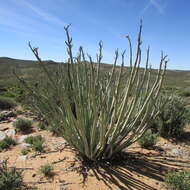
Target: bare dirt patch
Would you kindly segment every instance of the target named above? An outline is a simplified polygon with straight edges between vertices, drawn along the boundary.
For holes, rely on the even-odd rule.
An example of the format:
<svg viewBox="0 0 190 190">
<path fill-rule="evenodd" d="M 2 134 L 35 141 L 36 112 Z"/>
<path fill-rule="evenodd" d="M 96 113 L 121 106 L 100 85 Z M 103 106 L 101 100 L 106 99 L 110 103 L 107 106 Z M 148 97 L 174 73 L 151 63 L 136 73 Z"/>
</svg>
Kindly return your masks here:
<svg viewBox="0 0 190 190">
<path fill-rule="evenodd" d="M 107 163 L 101 164 L 85 171 L 85 167 L 81 167 L 81 162 L 77 159 L 75 151 L 69 147 L 63 138 L 54 136 L 49 132 L 44 130 L 40 131 L 37 127 L 37 122 L 33 122 L 33 131 L 26 136 L 35 135 L 33 136 L 40 135 L 45 139 L 45 153 L 39 153 L 32 151 L 25 156 L 21 155 L 21 150 L 25 144 L 23 135 L 16 133 L 14 137 L 17 141 L 17 145 L 6 151 L 0 152 L 0 161 L 8 159 L 8 166 L 23 169 L 24 182 L 30 186 L 36 186 L 41 190 L 106 190 L 110 189 L 117 190 L 156 190 L 160 189 L 163 190 L 167 189 L 164 185 L 163 179 L 165 174 L 168 170 L 175 169 L 190 168 L 190 163 L 189 159 L 190 151 L 190 147 L 187 136 L 179 142 L 173 142 L 161 138 L 154 148 L 151 150 L 141 149 L 137 143 L 128 148 L 125 153 L 115 161 L 115 164 Z M 47 163 L 52 164 L 54 168 L 54 174 L 52 178 L 46 178 L 39 172 L 39 168 Z M 12 129 L 12 123 L 16 118 L 14 116 L 0 122 L 0 130 L 4 131 Z M 190 126 L 186 126 L 186 134 L 190 131 Z M 26 114 L 24 117 L 29 119 L 33 119 L 31 116 Z M 85 173 L 87 177 L 84 184 L 84 177 Z M 83 171 L 83 176 L 79 171 Z"/>
</svg>

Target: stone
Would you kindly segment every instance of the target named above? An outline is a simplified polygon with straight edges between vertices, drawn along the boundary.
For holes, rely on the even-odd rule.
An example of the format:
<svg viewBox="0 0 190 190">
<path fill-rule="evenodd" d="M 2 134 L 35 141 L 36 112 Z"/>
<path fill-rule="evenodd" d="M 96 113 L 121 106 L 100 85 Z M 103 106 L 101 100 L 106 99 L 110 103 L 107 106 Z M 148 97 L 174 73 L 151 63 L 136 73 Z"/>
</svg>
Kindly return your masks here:
<svg viewBox="0 0 190 190">
<path fill-rule="evenodd" d="M 2 111 L 1 114 L 3 118 L 14 117 L 16 117 L 16 114 L 12 111 Z"/>
<path fill-rule="evenodd" d="M 0 141 L 6 138 L 6 134 L 4 132 L 0 131 Z"/>
<path fill-rule="evenodd" d="M 15 129 L 9 129 L 5 131 L 5 134 L 9 137 L 10 137 L 14 138 L 16 134 L 16 133 Z"/>
<path fill-rule="evenodd" d="M 22 144 L 20 143 L 24 143 L 25 139 L 29 136 L 27 135 L 21 135 L 23 136 L 19 136 L 16 141 L 18 142 L 16 143 Z"/>
<path fill-rule="evenodd" d="M 23 160 L 24 161 L 28 159 L 28 156 L 26 155 L 22 155 L 18 157 L 19 160 Z"/>
<path fill-rule="evenodd" d="M 5 131 L 10 128 L 7 126 L 0 126 L 0 131 Z"/>
<path fill-rule="evenodd" d="M 27 143 L 23 143 L 19 145 L 24 148 L 25 148 L 30 146 L 31 145 Z"/>
</svg>

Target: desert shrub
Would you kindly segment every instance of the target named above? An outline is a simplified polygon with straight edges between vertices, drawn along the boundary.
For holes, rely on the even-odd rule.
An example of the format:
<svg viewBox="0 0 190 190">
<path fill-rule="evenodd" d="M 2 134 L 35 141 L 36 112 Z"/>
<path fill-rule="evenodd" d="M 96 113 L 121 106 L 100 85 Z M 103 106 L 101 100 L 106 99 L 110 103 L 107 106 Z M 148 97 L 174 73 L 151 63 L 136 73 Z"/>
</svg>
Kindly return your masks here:
<svg viewBox="0 0 190 190">
<path fill-rule="evenodd" d="M 22 186 L 23 188 L 23 181 L 22 177 L 21 172 L 18 171 L 14 168 L 9 169 L 6 162 L 4 162 L 0 164 L 0 190 L 17 190 L 21 189 Z"/>
<path fill-rule="evenodd" d="M 190 107 L 186 107 L 185 118 L 186 123 L 189 124 L 190 124 Z"/>
<path fill-rule="evenodd" d="M 24 102 L 25 98 L 27 98 L 26 96 L 26 92 L 25 92 L 20 84 L 20 82 L 19 84 L 16 80 L 16 84 L 14 81 L 7 89 L 8 90 L 4 92 L 3 95 L 4 96 L 12 98 L 17 102 L 25 103 Z"/>
<path fill-rule="evenodd" d="M 16 114 L 19 115 L 23 114 L 24 112 L 21 110 L 16 110 Z"/>
<path fill-rule="evenodd" d="M 42 166 L 41 165 L 40 169 L 39 169 L 42 174 L 46 177 L 51 177 L 53 174 L 53 166 L 50 164 L 46 164 Z"/>
<path fill-rule="evenodd" d="M 22 155 L 26 155 L 30 152 L 29 148 L 26 147 L 21 149 L 21 153 Z"/>
<path fill-rule="evenodd" d="M 38 127 L 38 128 L 42 130 L 46 129 L 46 125 L 43 121 L 39 122 Z"/>
<path fill-rule="evenodd" d="M 189 97 L 190 95 L 190 88 L 185 88 L 187 89 L 181 90 L 181 92 L 179 94 L 180 96 L 185 97 Z"/>
<path fill-rule="evenodd" d="M 36 142 L 32 144 L 33 151 L 34 150 L 38 152 L 44 152 L 44 146 L 42 141 L 36 141 Z"/>
<path fill-rule="evenodd" d="M 44 152 L 44 144 L 43 146 L 44 141 L 43 137 L 40 135 L 38 136 L 30 136 L 25 139 L 25 142 L 31 145 L 32 149 L 39 152 Z"/>
<path fill-rule="evenodd" d="M 20 132 L 25 133 L 31 130 L 32 126 L 32 122 L 30 120 L 22 118 L 17 118 L 15 122 L 14 121 L 13 125 L 16 129 L 16 130 Z"/>
<path fill-rule="evenodd" d="M 28 136 L 25 140 L 25 142 L 29 144 L 33 144 L 37 141 L 41 141 L 44 142 L 44 140 L 42 136 L 40 135 L 36 136 Z"/>
<path fill-rule="evenodd" d="M 180 170 L 182 171 L 172 171 L 167 173 L 165 177 L 165 181 L 168 187 L 172 189 L 173 190 L 189 190 L 190 188 L 190 171 L 184 170 Z"/>
<path fill-rule="evenodd" d="M 0 121 L 4 119 L 4 116 L 1 112 L 0 115 Z"/>
<path fill-rule="evenodd" d="M 10 137 L 5 137 L 4 139 L 0 141 L 0 151 L 2 151 L 2 150 L 10 148 L 10 146 L 15 145 L 16 145 L 16 144 L 15 140 Z"/>
<path fill-rule="evenodd" d="M 82 47 L 80 47 L 77 56 L 73 56 L 72 45 L 72 39 L 69 34 L 69 27 L 65 27 L 67 39 L 66 43 L 69 57 L 67 64 L 55 64 L 52 66 L 44 63 L 39 56 L 38 49 L 32 47 L 29 43 L 29 46 L 39 62 L 39 66 L 43 72 L 41 79 L 38 80 L 34 86 L 29 86 L 26 80 L 17 77 L 29 93 L 32 98 L 31 106 L 43 116 L 47 121 L 52 130 L 57 134 L 64 137 L 67 142 L 78 151 L 83 158 L 95 161 L 103 159 L 109 159 L 116 154 L 138 140 L 141 136 L 149 127 L 149 122 L 155 118 L 158 114 L 155 103 L 159 95 L 166 69 L 167 57 L 162 54 L 160 67 L 153 80 L 150 79 L 149 60 L 149 48 L 147 51 L 147 59 L 145 69 L 140 69 L 141 55 L 141 38 L 142 24 L 138 37 L 136 57 L 133 62 L 134 57 L 132 51 L 130 38 L 126 36 L 129 43 L 130 61 L 130 66 L 126 75 L 124 67 L 125 61 L 125 52 L 122 53 L 121 58 L 122 63 L 120 67 L 116 67 L 119 59 L 119 53 L 116 49 L 114 63 L 112 69 L 106 69 L 106 65 L 102 64 L 102 53 L 103 45 L 101 41 L 99 44 L 99 51 L 97 55 L 97 62 L 93 61 L 89 55 L 87 61 L 86 55 Z M 125 82 L 121 81 L 125 78 Z"/>
<path fill-rule="evenodd" d="M 154 133 L 153 134 L 151 130 L 149 130 L 139 139 L 138 143 L 139 141 L 140 146 L 144 148 L 148 148 L 152 147 L 156 144 L 158 135 Z"/>
<path fill-rule="evenodd" d="M 188 117 L 187 110 L 183 101 L 181 98 L 175 95 L 169 96 L 165 95 L 161 97 L 161 110 L 159 116 L 155 121 L 152 126 L 153 128 L 159 132 L 162 137 L 168 137 L 166 138 L 174 137 L 176 138 L 180 136 L 183 131 L 183 129 L 185 125 L 188 121 Z"/>
<path fill-rule="evenodd" d="M 15 101 L 10 98 L 0 96 L 0 110 L 8 109 L 13 108 L 16 106 L 16 103 L 14 102 Z"/>
<path fill-rule="evenodd" d="M 34 186 L 35 187 L 30 187 L 29 190 L 40 190 L 38 188 Z"/>
</svg>

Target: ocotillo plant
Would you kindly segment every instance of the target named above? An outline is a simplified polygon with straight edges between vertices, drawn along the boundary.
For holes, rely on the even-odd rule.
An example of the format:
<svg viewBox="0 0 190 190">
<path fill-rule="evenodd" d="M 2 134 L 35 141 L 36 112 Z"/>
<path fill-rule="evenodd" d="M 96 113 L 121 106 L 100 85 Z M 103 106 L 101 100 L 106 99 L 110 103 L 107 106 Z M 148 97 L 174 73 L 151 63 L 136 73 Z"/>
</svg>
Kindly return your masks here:
<svg viewBox="0 0 190 190">
<path fill-rule="evenodd" d="M 29 44 L 29 46 L 39 62 L 39 64 L 45 74 L 35 87 L 30 88 L 24 80 L 20 80 L 30 92 L 33 98 L 33 105 L 45 118 L 53 130 L 60 135 L 73 147 L 79 152 L 81 156 L 94 161 L 105 159 L 109 159 L 117 153 L 123 150 L 139 139 L 145 133 L 149 126 L 149 123 L 159 114 L 155 104 L 161 88 L 165 72 L 167 60 L 167 56 L 161 55 L 160 66 L 155 81 L 151 81 L 151 68 L 149 68 L 149 47 L 147 51 L 146 65 L 144 69 L 140 69 L 141 57 L 141 40 L 142 24 L 138 35 L 136 55 L 134 57 L 130 38 L 126 35 L 129 45 L 129 67 L 125 68 L 125 51 L 121 55 L 121 66 L 118 68 L 119 53 L 116 49 L 113 66 L 110 72 L 103 71 L 102 64 L 103 52 L 102 54 L 103 45 L 101 41 L 99 44 L 99 51 L 97 55 L 97 60 L 93 61 L 91 56 L 86 55 L 82 47 L 79 48 L 79 54 L 74 58 L 72 40 L 69 33 L 69 26 L 65 27 L 66 37 L 67 37 L 66 44 L 69 58 L 67 64 L 57 64 L 57 68 L 52 72 L 50 68 L 41 60 L 38 53 L 38 49 L 34 48 Z M 129 69 L 125 78 L 126 70 Z"/>
</svg>

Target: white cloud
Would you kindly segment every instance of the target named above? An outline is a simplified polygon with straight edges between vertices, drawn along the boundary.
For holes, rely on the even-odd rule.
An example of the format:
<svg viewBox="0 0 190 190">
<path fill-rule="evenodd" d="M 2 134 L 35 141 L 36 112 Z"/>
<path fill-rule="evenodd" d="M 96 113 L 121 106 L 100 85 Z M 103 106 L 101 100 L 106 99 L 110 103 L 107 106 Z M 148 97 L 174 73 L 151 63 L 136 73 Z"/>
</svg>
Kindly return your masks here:
<svg viewBox="0 0 190 190">
<path fill-rule="evenodd" d="M 154 6 L 159 12 L 159 13 L 163 14 L 164 13 L 164 9 L 161 4 L 161 3 L 158 2 L 158 0 L 150 0 L 150 4 Z"/>
<path fill-rule="evenodd" d="M 160 0 L 148 0 L 148 2 L 142 11 L 141 14 L 143 14 L 152 6 L 157 9 L 157 10 L 160 14 L 164 14 L 164 8 Z"/>
<path fill-rule="evenodd" d="M 19 0 L 18 2 L 23 4 L 23 5 L 27 7 L 31 10 L 36 14 L 40 16 L 43 19 L 54 24 L 55 24 L 59 25 L 64 26 L 68 24 L 61 19 L 49 13 L 48 13 L 45 11 L 35 6 L 31 3 L 29 1 L 23 0 Z"/>
</svg>

